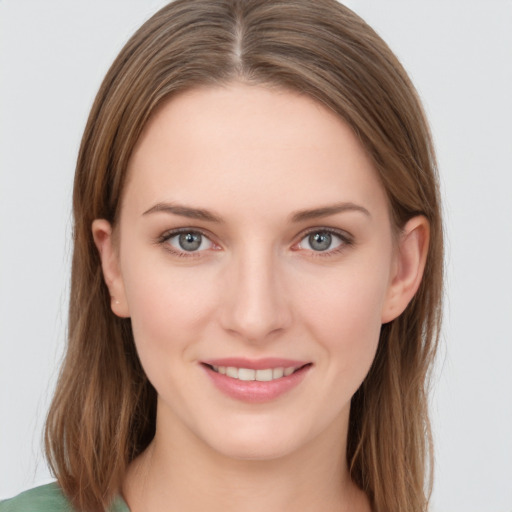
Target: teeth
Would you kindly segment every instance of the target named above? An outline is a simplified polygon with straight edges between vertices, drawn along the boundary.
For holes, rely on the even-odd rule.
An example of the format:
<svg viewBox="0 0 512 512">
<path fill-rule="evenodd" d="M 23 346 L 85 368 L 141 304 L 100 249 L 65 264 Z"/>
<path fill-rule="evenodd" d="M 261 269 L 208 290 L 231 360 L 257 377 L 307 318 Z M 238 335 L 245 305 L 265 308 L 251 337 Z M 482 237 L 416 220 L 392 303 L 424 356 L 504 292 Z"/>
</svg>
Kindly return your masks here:
<svg viewBox="0 0 512 512">
<path fill-rule="evenodd" d="M 273 370 L 271 369 L 264 369 L 260 370 L 255 371 L 255 380 L 264 382 L 273 380 Z"/>
<path fill-rule="evenodd" d="M 234 367 L 227 367 L 226 370 L 226 375 L 233 378 L 238 379 L 238 368 Z"/>
<path fill-rule="evenodd" d="M 251 381 L 255 380 L 256 372 L 255 370 L 251 369 L 240 368 L 239 370 L 238 368 L 238 379 L 240 380 L 247 381 Z"/>
<path fill-rule="evenodd" d="M 298 368 L 294 367 L 282 367 L 256 370 L 252 369 L 232 367 L 216 366 L 212 366 L 213 370 L 229 377 L 243 381 L 254 381 L 267 382 L 291 375 Z"/>
<path fill-rule="evenodd" d="M 283 377 L 284 373 L 284 369 L 282 368 L 275 368 L 274 367 L 272 376 L 274 380 L 275 379 Z"/>
</svg>

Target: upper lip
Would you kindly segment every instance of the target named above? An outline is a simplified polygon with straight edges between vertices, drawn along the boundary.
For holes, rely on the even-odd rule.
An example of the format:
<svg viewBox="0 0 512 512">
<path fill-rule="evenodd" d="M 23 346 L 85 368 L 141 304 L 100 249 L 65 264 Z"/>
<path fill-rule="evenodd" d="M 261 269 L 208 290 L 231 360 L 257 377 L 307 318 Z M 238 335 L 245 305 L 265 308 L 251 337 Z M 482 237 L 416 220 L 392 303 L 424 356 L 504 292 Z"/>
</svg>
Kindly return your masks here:
<svg viewBox="0 0 512 512">
<path fill-rule="evenodd" d="M 211 366 L 244 368 L 258 370 L 262 369 L 287 368 L 291 367 L 298 368 L 310 363 L 307 361 L 302 361 L 283 358 L 275 358 L 271 357 L 258 359 L 251 359 L 235 357 L 230 357 L 228 358 L 211 359 L 200 361 L 204 364 Z"/>
</svg>

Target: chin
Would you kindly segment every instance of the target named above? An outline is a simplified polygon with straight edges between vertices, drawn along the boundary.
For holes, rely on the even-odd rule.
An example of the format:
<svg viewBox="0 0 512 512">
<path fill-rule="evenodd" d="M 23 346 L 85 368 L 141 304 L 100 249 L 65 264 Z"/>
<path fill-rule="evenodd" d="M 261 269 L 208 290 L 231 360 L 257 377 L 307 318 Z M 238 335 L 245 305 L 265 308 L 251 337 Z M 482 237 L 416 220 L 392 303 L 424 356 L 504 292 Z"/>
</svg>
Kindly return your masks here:
<svg viewBox="0 0 512 512">
<path fill-rule="evenodd" d="M 296 447 L 284 444 L 281 438 L 275 442 L 268 442 L 268 440 L 257 442 L 253 439 L 249 441 L 246 439 L 240 439 L 239 442 L 233 443 L 230 439 L 230 444 L 223 444 L 213 448 L 221 455 L 228 458 L 243 461 L 264 461 L 280 459 L 285 457 L 295 451 Z"/>
<path fill-rule="evenodd" d="M 308 443 L 307 432 L 296 432 L 296 425 L 288 428 L 281 421 L 279 426 L 272 422 L 267 423 L 254 420 L 247 424 L 231 425 L 228 429 L 225 424 L 209 430 L 203 437 L 203 441 L 207 443 L 214 451 L 225 457 L 237 460 L 252 460 L 256 461 L 273 460 L 285 457 L 295 452 Z"/>
</svg>

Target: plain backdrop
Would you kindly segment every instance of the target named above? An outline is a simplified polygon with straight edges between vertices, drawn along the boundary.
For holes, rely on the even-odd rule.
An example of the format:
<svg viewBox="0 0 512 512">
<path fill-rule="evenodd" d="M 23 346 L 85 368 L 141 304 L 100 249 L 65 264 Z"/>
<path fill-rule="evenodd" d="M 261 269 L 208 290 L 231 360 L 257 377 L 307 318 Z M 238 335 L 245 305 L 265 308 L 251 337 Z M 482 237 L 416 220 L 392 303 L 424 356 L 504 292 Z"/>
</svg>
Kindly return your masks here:
<svg viewBox="0 0 512 512">
<path fill-rule="evenodd" d="M 512 2 L 508 0 L 400 0 L 351 0 L 347 4 L 362 16 L 382 35 L 407 68 L 421 95 L 432 126 L 440 164 L 447 237 L 447 295 L 443 341 L 432 397 L 436 461 L 436 476 L 432 508 L 434 512 L 512 512 L 512 24 Z M 65 341 L 70 254 L 70 201 L 75 160 L 80 139 L 94 95 L 110 63 L 135 29 L 166 2 L 162 0 L 0 0 L 0 499 L 51 479 L 41 453 L 41 431 Z"/>
</svg>

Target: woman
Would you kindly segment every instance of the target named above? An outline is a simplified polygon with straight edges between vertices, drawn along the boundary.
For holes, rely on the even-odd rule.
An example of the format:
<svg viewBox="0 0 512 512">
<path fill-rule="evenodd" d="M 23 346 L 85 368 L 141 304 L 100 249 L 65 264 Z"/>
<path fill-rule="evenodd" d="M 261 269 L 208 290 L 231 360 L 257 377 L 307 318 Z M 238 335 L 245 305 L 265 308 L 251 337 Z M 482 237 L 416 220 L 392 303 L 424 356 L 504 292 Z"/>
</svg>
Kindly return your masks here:
<svg viewBox="0 0 512 512">
<path fill-rule="evenodd" d="M 47 454 L 59 484 L 33 490 L 1 504 L 0 510 L 67 509 L 69 502 L 78 510 L 257 510 L 332 510 L 419 511 L 428 508 L 426 468 L 431 452 L 426 390 L 439 329 L 442 274 L 442 233 L 435 162 L 428 128 L 412 84 L 384 42 L 358 17 L 335 1 L 183 1 L 172 2 L 141 27 L 122 51 L 105 78 L 89 118 L 78 159 L 74 191 L 74 244 L 68 350 L 46 428 Z"/>
</svg>

